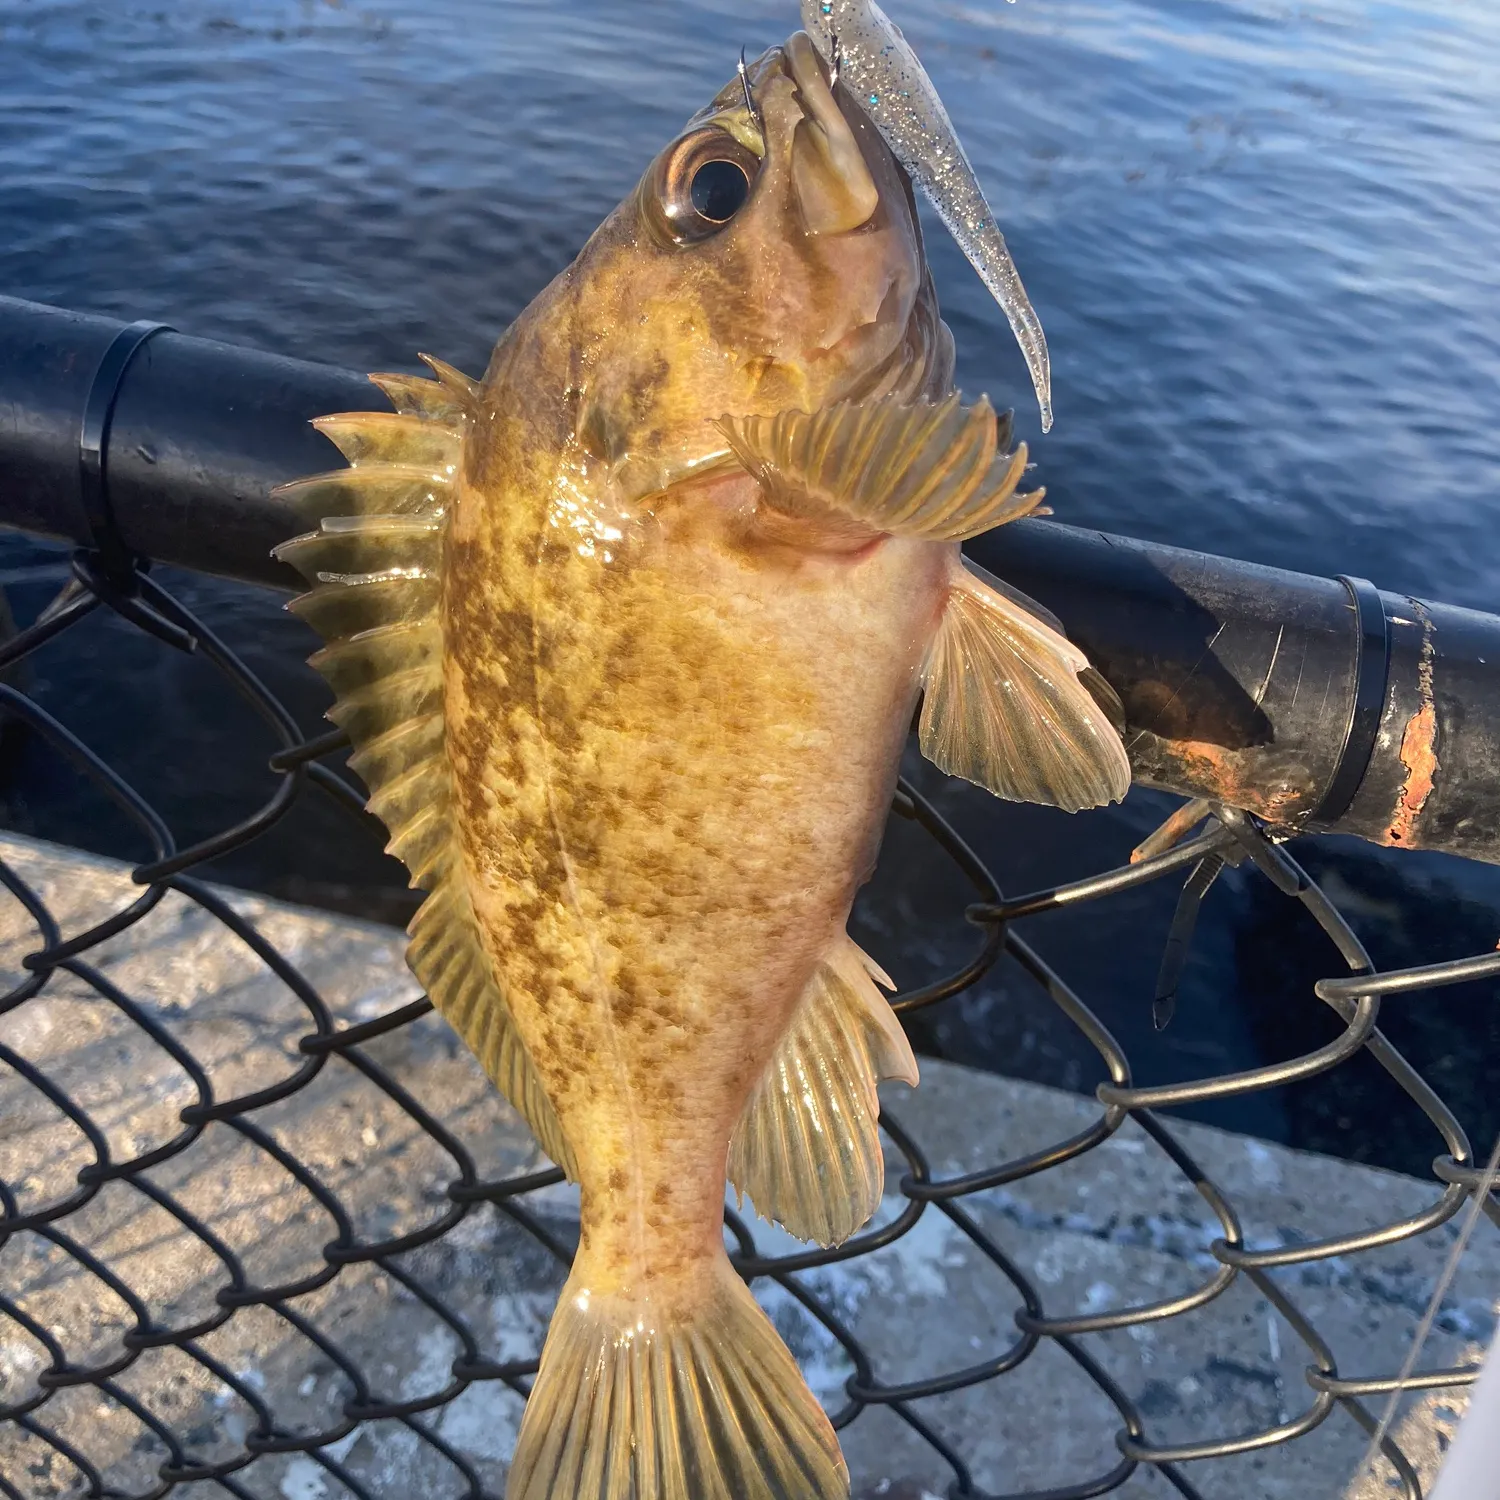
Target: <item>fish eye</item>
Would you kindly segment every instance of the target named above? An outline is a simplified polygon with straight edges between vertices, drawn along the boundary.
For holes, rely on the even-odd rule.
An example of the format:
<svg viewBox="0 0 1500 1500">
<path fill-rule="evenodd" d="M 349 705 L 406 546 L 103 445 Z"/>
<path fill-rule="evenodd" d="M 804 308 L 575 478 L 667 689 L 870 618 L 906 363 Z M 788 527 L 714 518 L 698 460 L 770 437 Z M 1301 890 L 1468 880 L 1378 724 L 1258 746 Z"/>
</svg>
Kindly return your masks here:
<svg viewBox="0 0 1500 1500">
<path fill-rule="evenodd" d="M 646 220 L 662 241 L 678 247 L 700 242 L 723 230 L 749 201 L 761 166 L 760 159 L 726 130 L 711 124 L 690 133 L 666 149 L 643 181 L 641 191 Z"/>
<path fill-rule="evenodd" d="M 711 159 L 697 168 L 691 182 L 690 195 L 693 206 L 702 218 L 715 223 L 726 223 L 742 207 L 749 195 L 750 182 L 744 170 L 735 160 Z"/>
</svg>

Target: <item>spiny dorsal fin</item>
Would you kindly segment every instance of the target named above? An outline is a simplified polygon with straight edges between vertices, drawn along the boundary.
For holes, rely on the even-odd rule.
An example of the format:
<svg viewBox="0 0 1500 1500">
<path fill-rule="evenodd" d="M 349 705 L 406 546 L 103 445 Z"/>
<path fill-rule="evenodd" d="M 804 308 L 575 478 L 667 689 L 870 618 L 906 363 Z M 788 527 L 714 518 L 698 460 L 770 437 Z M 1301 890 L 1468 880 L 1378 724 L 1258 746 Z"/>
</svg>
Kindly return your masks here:
<svg viewBox="0 0 1500 1500">
<path fill-rule="evenodd" d="M 478 386 L 441 361 L 428 360 L 438 380 L 402 375 L 372 376 L 396 409 L 390 413 L 354 413 L 325 417 L 314 424 L 337 445 L 352 466 L 282 487 L 319 524 L 317 529 L 275 549 L 314 586 L 289 607 L 318 630 L 328 644 L 311 659 L 336 693 L 329 717 L 349 734 L 355 750 L 349 762 L 371 790 L 369 806 L 392 834 L 387 848 L 407 865 L 412 885 L 430 893 L 409 926 L 408 962 L 433 1001 L 530 1126 L 547 1154 L 572 1177 L 576 1169 L 556 1116 L 511 1018 L 480 939 L 457 842 L 450 771 L 444 750 L 440 604 L 443 534 Z"/>
<path fill-rule="evenodd" d="M 1017 485 L 1028 464 L 1025 443 L 1008 454 L 998 453 L 997 421 L 987 398 L 966 409 L 956 393 L 935 404 L 895 396 L 834 404 L 812 414 L 790 410 L 771 417 L 724 418 L 718 423 L 736 457 L 759 483 L 767 505 L 804 520 L 834 515 L 848 516 L 878 532 L 937 541 L 962 541 L 1036 509 L 1044 492 L 1017 493 Z"/>
<path fill-rule="evenodd" d="M 758 1212 L 797 1237 L 827 1246 L 841 1243 L 871 1218 L 883 1197 L 884 1161 L 878 1133 L 878 1081 L 895 1077 L 915 1086 L 918 1068 L 903 1030 L 875 982 L 892 983 L 846 934 L 818 967 L 771 1062 L 746 1107 L 730 1145 L 729 1178 L 739 1194 L 749 1196 Z"/>
</svg>

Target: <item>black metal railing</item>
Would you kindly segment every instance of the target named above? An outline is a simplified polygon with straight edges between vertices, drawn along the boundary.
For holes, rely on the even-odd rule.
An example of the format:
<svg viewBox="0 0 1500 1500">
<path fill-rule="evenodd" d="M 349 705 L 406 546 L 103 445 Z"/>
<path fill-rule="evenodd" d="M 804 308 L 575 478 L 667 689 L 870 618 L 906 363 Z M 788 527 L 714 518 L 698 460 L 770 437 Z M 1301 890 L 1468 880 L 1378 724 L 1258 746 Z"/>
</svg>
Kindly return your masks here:
<svg viewBox="0 0 1500 1500">
<path fill-rule="evenodd" d="M 986 558 L 1058 612 L 1123 696 L 1141 776 L 1195 795 L 1128 865 L 1058 888 L 1013 897 L 919 791 L 903 782 L 893 811 L 926 837 L 971 887 L 975 956 L 957 971 L 897 997 L 900 1014 L 941 1004 L 980 982 L 1002 959 L 1019 967 L 1096 1052 L 1108 1077 L 1088 1128 L 1020 1157 L 952 1176 L 933 1168 L 942 1147 L 883 1115 L 898 1210 L 838 1249 L 771 1254 L 748 1219 L 725 1216 L 740 1273 L 779 1284 L 842 1347 L 853 1367 L 834 1421 L 841 1428 L 882 1406 L 942 1458 L 955 1496 L 983 1496 L 966 1461 L 967 1436 L 944 1419 L 945 1397 L 1012 1376 L 1046 1346 L 1060 1352 L 1114 1406 L 1117 1459 L 1026 1500 L 1107 1495 L 1149 1465 L 1181 1496 L 1200 1497 L 1191 1465 L 1295 1442 L 1338 1412 L 1376 1434 L 1381 1399 L 1404 1383 L 1397 1367 L 1349 1370 L 1277 1273 L 1441 1233 L 1482 1190 L 1482 1168 L 1461 1123 L 1379 1030 L 1385 997 L 1500 974 L 1500 953 L 1378 976 L 1355 931 L 1285 846 L 1298 825 L 1330 826 L 1493 857 L 1498 849 L 1487 768 L 1500 708 L 1482 660 L 1500 620 L 1232 563 L 1041 527 Z M 255 1496 L 253 1466 L 266 1455 L 300 1453 L 353 1496 L 382 1500 L 382 1490 L 338 1456 L 338 1445 L 366 1424 L 394 1423 L 447 1473 L 433 1500 L 488 1495 L 476 1462 L 440 1432 L 432 1414 L 476 1384 L 497 1381 L 524 1397 L 539 1351 L 499 1357 L 488 1334 L 413 1260 L 489 1208 L 560 1271 L 572 1247 L 537 1203 L 561 1178 L 554 1170 L 487 1178 L 460 1130 L 423 1104 L 376 1056 L 387 1038 L 421 1024 L 426 999 L 344 1026 L 318 991 L 235 906 L 194 870 L 295 819 L 315 796 L 363 820 L 361 793 L 327 763 L 345 749 L 340 735 L 309 733 L 202 619 L 143 569 L 149 555 L 276 584 L 267 549 L 301 524 L 274 509 L 269 486 L 325 463 L 299 424 L 320 411 L 370 404 L 351 376 L 160 335 L 125 346 L 116 327 L 13 303 L 0 317 L 0 410 L 24 415 L 0 424 L 0 515 L 26 528 L 83 542 L 58 597 L 0 650 L 0 670 L 70 636 L 91 613 L 110 610 L 168 651 L 195 651 L 256 710 L 267 736 L 265 801 L 256 813 L 188 847 L 93 746 L 13 684 L 0 684 L 0 710 L 115 805 L 148 852 L 132 873 L 139 892 L 83 931 L 68 931 L 16 867 L 0 862 L 0 877 L 33 933 L 20 980 L 0 1002 L 9 1023 L 60 983 L 84 987 L 113 1018 L 170 1057 L 192 1086 L 172 1133 L 121 1155 L 82 1097 L 0 1031 L 5 1094 L 35 1094 L 68 1121 L 88 1161 L 59 1195 L 0 1180 L 0 1257 L 32 1241 L 128 1308 L 128 1327 L 101 1353 L 86 1328 L 38 1316 L 24 1287 L 0 1284 L 0 1343 L 14 1336 L 42 1351 L 37 1369 L 0 1409 L 0 1494 L 156 1497 L 207 1479 L 234 1496 Z M 1303 998 L 1337 1017 L 1337 1038 L 1283 1064 L 1165 1087 L 1140 1087 L 1109 1029 L 1027 940 L 1027 924 L 1056 911 L 1081 914 L 1154 880 L 1183 882 L 1157 988 L 1158 1021 L 1168 1021 L 1199 903 L 1219 872 L 1237 866 L 1326 935 L 1329 975 Z M 1252 1094 L 1330 1072 L 1359 1056 L 1374 1060 L 1431 1125 L 1435 1175 L 1428 1207 L 1384 1225 L 1264 1248 L 1250 1245 L 1232 1199 L 1206 1175 L 1159 1109 Z M 978 1196 L 1086 1157 L 1134 1120 L 1219 1225 L 1200 1284 L 1179 1296 L 1085 1312 L 1054 1305 L 980 1221 Z M 1306 1391 L 1297 1414 L 1254 1431 L 1207 1430 L 1191 1442 L 1164 1442 L 1097 1355 L 1097 1338 L 1189 1315 L 1242 1283 L 1252 1286 L 1306 1345 Z M 296 1067 L 272 1087 L 228 1092 L 159 1010 L 142 1004 L 97 961 L 100 948 L 141 924 L 170 893 L 193 904 L 262 962 L 301 1010 Z M 867 1255 L 908 1235 L 926 1215 L 939 1215 L 977 1251 L 996 1296 L 1015 1305 L 1014 1332 L 967 1365 L 906 1382 L 882 1365 L 803 1275 Z M 424 1224 L 384 1239 L 362 1237 L 335 1187 L 263 1120 L 281 1102 L 333 1088 L 337 1070 L 354 1070 L 447 1162 L 441 1195 Z M 309 1272 L 268 1285 L 165 1177 L 187 1182 L 225 1132 L 297 1183 L 336 1227 Z M 321 1294 L 363 1270 L 377 1270 L 445 1326 L 460 1348 L 438 1390 L 408 1399 L 353 1353 Z M 91 1230 L 90 1208 L 107 1192 L 133 1194 L 206 1251 L 212 1311 L 176 1321 L 152 1287 L 135 1287 Z M 341 1391 L 336 1420 L 308 1431 L 300 1408 L 268 1399 L 253 1376 L 212 1351 L 218 1331 L 255 1315 L 315 1347 Z M 132 1366 L 166 1349 L 249 1415 L 233 1442 L 172 1420 L 131 1386 Z M 122 1487 L 69 1399 L 81 1391 L 137 1422 L 155 1477 Z M 1279 689 L 1280 662 L 1294 648 L 1303 677 L 1320 675 L 1319 711 L 1304 721 Z M 1402 1496 L 1421 1496 L 1416 1466 L 1388 1430 L 1378 1446 Z M 1418 1370 L 1405 1387 L 1464 1386 L 1473 1368 Z M 6 1452 L 47 1455 L 25 1474 L 4 1468 Z"/>
</svg>

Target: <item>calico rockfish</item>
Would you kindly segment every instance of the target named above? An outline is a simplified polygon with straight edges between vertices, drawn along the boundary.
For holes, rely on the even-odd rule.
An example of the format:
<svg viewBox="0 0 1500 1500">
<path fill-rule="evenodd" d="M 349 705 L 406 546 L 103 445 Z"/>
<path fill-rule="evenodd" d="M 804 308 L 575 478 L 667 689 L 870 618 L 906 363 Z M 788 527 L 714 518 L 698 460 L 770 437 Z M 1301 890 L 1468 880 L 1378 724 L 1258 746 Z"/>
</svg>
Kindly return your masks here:
<svg viewBox="0 0 1500 1500">
<path fill-rule="evenodd" d="M 831 1425 L 725 1253 L 721 1224 L 726 1178 L 796 1236 L 832 1245 L 870 1218 L 883 1191 L 876 1082 L 918 1078 L 912 1052 L 879 986 L 889 982 L 844 931 L 856 891 L 871 870 L 918 695 L 922 749 L 941 767 L 1007 796 L 1079 809 L 1121 796 L 1129 768 L 1112 723 L 1080 681 L 1086 659 L 1059 632 L 964 564 L 959 543 L 1036 506 L 1017 486 L 1028 460 L 986 401 L 960 402 L 906 171 L 806 32 L 745 68 L 656 158 L 637 187 L 501 339 L 482 382 L 429 359 L 436 379 L 376 375 L 396 411 L 320 420 L 351 466 L 289 487 L 320 529 L 279 549 L 313 585 L 293 606 L 328 642 L 317 655 L 375 811 L 426 900 L 411 926 L 410 967 L 581 1194 L 581 1244 L 549 1333 L 510 1473 L 508 1500 L 843 1500 L 849 1481 Z"/>
</svg>

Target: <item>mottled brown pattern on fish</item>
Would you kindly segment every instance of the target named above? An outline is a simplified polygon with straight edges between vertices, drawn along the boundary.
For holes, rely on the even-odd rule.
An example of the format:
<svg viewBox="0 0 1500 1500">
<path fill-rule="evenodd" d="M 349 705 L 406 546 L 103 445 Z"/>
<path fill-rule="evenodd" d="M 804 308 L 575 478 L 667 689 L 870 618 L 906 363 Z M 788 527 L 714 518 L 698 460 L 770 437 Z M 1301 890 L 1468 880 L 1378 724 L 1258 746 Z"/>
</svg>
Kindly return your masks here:
<svg viewBox="0 0 1500 1500">
<path fill-rule="evenodd" d="M 602 566 L 548 536 L 538 513 L 519 546 L 521 496 L 485 506 L 472 541 L 455 541 L 451 577 L 450 731 L 479 908 L 493 959 L 578 1158 L 588 1204 L 605 1204 L 608 1226 L 589 1213 L 591 1234 L 650 1232 L 650 1250 L 630 1257 L 636 1276 L 669 1278 L 717 1224 L 704 1205 L 721 1194 L 728 1135 L 814 966 L 847 915 L 856 876 L 865 870 L 915 683 L 915 659 L 891 674 L 891 651 L 878 653 L 887 683 L 859 681 L 852 663 L 891 622 L 853 606 L 847 577 L 775 581 L 781 599 L 750 594 L 766 576 L 727 549 L 708 559 L 641 542 L 639 555 Z M 488 628 L 518 615 L 532 593 L 532 632 Z"/>
<path fill-rule="evenodd" d="M 859 388 L 873 365 L 909 357 L 923 268 L 899 179 L 864 238 L 835 248 L 783 229 L 796 207 L 777 133 L 798 120 L 790 78 L 766 67 L 756 86 L 773 137 L 754 200 L 707 254 L 659 246 L 644 233 L 638 203 L 628 201 L 502 341 L 488 371 L 446 544 L 443 606 L 447 737 L 473 899 L 495 971 L 579 1163 L 585 1240 L 620 1288 L 692 1296 L 693 1270 L 717 1245 L 728 1138 L 814 969 L 842 929 L 857 884 L 871 864 L 952 549 L 888 540 L 860 558 L 808 555 L 757 536 L 748 476 L 684 479 L 683 465 L 724 447 L 712 423 L 720 415 L 813 406 Z"/>
<path fill-rule="evenodd" d="M 848 1479 L 831 1425 L 723 1250 L 719 1219 L 727 1169 L 764 1215 L 823 1245 L 845 1240 L 877 1207 L 882 1184 L 875 1080 L 916 1075 L 909 1047 L 845 926 L 855 890 L 872 865 L 921 674 L 935 687 L 921 720 L 924 751 L 995 790 L 1082 805 L 1118 788 L 1125 756 L 1100 770 L 1094 709 L 1044 696 L 1076 670 L 1074 649 L 1011 617 L 961 567 L 955 538 L 1008 515 L 1006 477 L 984 477 L 996 439 L 987 405 L 965 416 L 956 399 L 917 414 L 909 403 L 949 392 L 953 351 L 923 262 L 909 183 L 856 105 L 833 91 L 812 43 L 800 32 L 756 64 L 665 150 L 638 188 L 500 342 L 482 384 L 430 359 L 436 381 L 376 375 L 397 413 L 322 422 L 356 469 L 296 487 L 333 507 L 320 529 L 279 549 L 316 587 L 296 605 L 330 642 L 318 660 L 396 852 L 429 895 L 412 926 L 411 968 L 553 1157 L 582 1187 L 582 1240 L 543 1353 L 507 1482 L 511 1500 L 695 1500 L 707 1488 L 777 1500 L 847 1500 Z M 1018 726 L 984 695 L 1037 680 L 1039 734 L 999 766 Z"/>
</svg>

